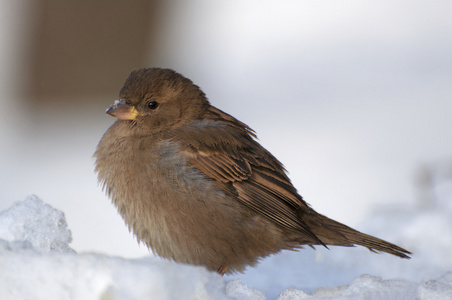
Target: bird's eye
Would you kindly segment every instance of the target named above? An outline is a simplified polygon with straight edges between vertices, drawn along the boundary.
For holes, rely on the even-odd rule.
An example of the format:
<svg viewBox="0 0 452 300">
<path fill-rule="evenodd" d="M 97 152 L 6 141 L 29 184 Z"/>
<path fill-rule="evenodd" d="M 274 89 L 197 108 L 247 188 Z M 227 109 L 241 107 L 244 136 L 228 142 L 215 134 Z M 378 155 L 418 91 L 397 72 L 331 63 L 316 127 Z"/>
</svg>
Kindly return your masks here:
<svg viewBox="0 0 452 300">
<path fill-rule="evenodd" d="M 156 109 L 158 106 L 158 102 L 156 101 L 152 101 L 147 104 L 147 105 L 149 109 Z"/>
</svg>

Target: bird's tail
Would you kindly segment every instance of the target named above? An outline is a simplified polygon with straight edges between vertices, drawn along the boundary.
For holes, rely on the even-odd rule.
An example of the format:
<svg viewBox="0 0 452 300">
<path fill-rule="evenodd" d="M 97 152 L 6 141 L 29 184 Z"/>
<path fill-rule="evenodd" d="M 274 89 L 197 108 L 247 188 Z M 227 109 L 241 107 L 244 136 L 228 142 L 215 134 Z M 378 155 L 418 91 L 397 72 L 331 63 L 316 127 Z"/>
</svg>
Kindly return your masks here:
<svg viewBox="0 0 452 300">
<path fill-rule="evenodd" d="M 343 224 L 328 218 L 315 212 L 312 212 L 304 216 L 305 221 L 315 235 L 326 245 L 349 246 L 353 246 L 358 245 L 366 247 L 373 252 L 385 252 L 406 259 L 410 259 L 410 252 L 396 245 L 375 237 L 360 232 Z"/>
</svg>

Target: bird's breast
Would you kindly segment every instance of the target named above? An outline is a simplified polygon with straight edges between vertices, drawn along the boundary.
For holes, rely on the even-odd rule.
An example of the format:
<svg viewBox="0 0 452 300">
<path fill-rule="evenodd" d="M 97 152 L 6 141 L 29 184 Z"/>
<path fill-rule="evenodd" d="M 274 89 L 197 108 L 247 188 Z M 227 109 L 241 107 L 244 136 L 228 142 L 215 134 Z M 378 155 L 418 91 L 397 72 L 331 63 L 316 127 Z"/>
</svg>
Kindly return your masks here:
<svg viewBox="0 0 452 300">
<path fill-rule="evenodd" d="M 109 146 L 104 156 L 105 161 L 99 175 L 99 179 L 104 182 L 105 188 L 127 224 L 130 230 L 134 232 L 138 240 L 145 243 L 160 255 L 173 258 L 183 255 L 176 253 L 181 249 L 180 242 L 186 237 L 195 243 L 198 233 L 211 227 L 212 219 L 220 212 L 231 207 L 230 199 L 203 174 L 189 164 L 188 157 L 180 148 L 179 144 L 170 140 L 162 140 L 158 141 L 143 138 L 137 139 L 132 138 L 128 140 L 117 141 Z"/>
</svg>

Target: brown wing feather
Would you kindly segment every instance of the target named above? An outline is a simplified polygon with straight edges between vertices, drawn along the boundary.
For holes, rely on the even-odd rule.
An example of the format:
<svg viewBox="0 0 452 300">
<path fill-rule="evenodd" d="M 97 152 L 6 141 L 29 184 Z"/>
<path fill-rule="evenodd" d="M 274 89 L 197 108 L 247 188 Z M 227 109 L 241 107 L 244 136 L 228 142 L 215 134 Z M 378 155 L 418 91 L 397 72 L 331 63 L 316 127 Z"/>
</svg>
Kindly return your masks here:
<svg viewBox="0 0 452 300">
<path fill-rule="evenodd" d="M 195 122 L 184 128 L 184 136 L 174 136 L 181 144 L 184 150 L 188 155 L 190 163 L 210 178 L 216 181 L 220 187 L 243 205 L 268 218 L 283 227 L 301 232 L 314 244 L 324 244 L 311 230 L 303 220 L 303 215 L 311 210 L 292 185 L 281 163 L 250 136 L 253 132 L 249 127 L 213 107 L 210 117 L 206 120 Z"/>
<path fill-rule="evenodd" d="M 212 106 L 203 121 L 194 122 L 184 127 L 183 134 L 173 133 L 173 137 L 178 142 L 186 153 L 190 163 L 212 180 L 223 190 L 240 203 L 284 228 L 300 232 L 300 243 L 312 245 L 319 244 L 326 247 L 325 244 L 346 246 L 361 245 L 366 247 L 373 251 L 381 251 L 390 253 L 404 258 L 408 258 L 409 251 L 382 240 L 359 232 L 347 226 L 323 216 L 311 209 L 294 188 L 286 174 L 283 165 L 269 152 L 254 140 L 255 136 L 251 128 Z"/>
</svg>

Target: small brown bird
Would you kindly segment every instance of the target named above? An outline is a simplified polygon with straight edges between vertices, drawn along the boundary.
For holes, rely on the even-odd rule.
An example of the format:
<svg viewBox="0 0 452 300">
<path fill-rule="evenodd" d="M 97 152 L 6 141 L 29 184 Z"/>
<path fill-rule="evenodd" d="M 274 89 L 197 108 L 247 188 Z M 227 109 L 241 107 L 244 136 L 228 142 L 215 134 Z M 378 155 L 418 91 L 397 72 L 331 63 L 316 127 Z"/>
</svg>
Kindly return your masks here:
<svg viewBox="0 0 452 300">
<path fill-rule="evenodd" d="M 221 274 L 244 270 L 246 266 L 256 264 L 259 259 L 284 249 L 294 250 L 306 245 L 364 246 L 375 252 L 383 251 L 403 258 L 409 258 L 410 252 L 398 246 L 372 236 L 364 234 L 318 213 L 305 202 L 291 183 L 282 164 L 268 151 L 257 142 L 255 132 L 245 124 L 211 105 L 200 88 L 188 79 L 170 69 L 149 68 L 135 70 L 130 74 L 120 92 L 119 99 L 109 108 L 106 113 L 118 119 L 104 134 L 94 154 L 99 181 L 138 240 L 144 243 L 160 256 L 182 263 L 202 265 Z"/>
</svg>

